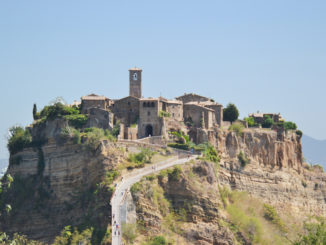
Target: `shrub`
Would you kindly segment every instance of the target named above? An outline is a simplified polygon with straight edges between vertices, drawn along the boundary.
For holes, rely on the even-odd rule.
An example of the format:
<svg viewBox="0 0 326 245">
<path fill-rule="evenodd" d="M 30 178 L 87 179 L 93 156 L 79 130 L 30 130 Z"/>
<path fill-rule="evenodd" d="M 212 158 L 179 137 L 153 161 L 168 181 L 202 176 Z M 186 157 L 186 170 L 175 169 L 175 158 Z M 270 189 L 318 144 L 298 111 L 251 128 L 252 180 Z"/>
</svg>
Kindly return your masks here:
<svg viewBox="0 0 326 245">
<path fill-rule="evenodd" d="M 232 131 L 236 132 L 236 134 L 241 136 L 244 128 L 244 125 L 243 124 L 239 122 L 236 122 L 232 124 L 229 128 L 230 131 Z"/>
<path fill-rule="evenodd" d="M 157 236 L 153 238 L 150 244 L 151 245 L 166 245 L 167 243 L 165 237 L 161 236 Z"/>
<path fill-rule="evenodd" d="M 317 223 L 305 224 L 305 228 L 306 234 L 302 235 L 301 236 L 297 241 L 292 244 L 297 245 L 311 245 L 322 244 L 326 244 L 326 226 L 324 222 L 320 222 L 322 223 Z"/>
<path fill-rule="evenodd" d="M 244 119 L 248 124 L 249 127 L 254 127 L 255 126 L 255 122 L 253 117 L 245 117 Z"/>
<path fill-rule="evenodd" d="M 181 170 L 180 166 L 176 166 L 172 169 L 174 170 L 169 170 L 168 173 L 168 177 L 169 181 L 178 181 L 180 178 L 182 170 Z"/>
<path fill-rule="evenodd" d="M 69 140 L 67 139 L 71 138 L 75 144 L 80 144 L 81 142 L 81 138 L 80 131 L 71 127 L 68 126 L 68 127 L 63 128 L 61 132 L 60 137 L 64 140 Z"/>
<path fill-rule="evenodd" d="M 289 121 L 288 122 L 284 122 L 283 126 L 285 130 L 296 130 L 297 129 L 297 125 L 293 122 Z"/>
<path fill-rule="evenodd" d="M 86 137 L 87 137 L 87 141 L 85 143 L 89 150 L 95 151 L 98 147 L 100 144 L 101 140 L 105 137 L 104 132 L 104 130 L 99 128 L 92 128 L 92 130 L 87 132 Z"/>
<path fill-rule="evenodd" d="M 268 115 L 264 115 L 264 120 L 262 124 L 262 127 L 265 128 L 271 128 L 271 127 L 274 123 L 273 119 Z"/>
<path fill-rule="evenodd" d="M 131 186 L 130 191 L 133 195 L 134 194 L 138 192 L 138 190 L 139 192 L 141 188 L 141 184 L 138 182 L 137 182 Z"/>
<path fill-rule="evenodd" d="M 241 150 L 239 154 L 238 153 L 238 158 L 240 162 L 242 167 L 245 167 L 249 162 L 250 164 L 250 159 L 248 159 L 248 158 Z"/>
<path fill-rule="evenodd" d="M 170 113 L 169 113 L 165 111 L 159 111 L 159 117 L 161 118 L 166 117 L 170 117 L 171 116 Z"/>
<path fill-rule="evenodd" d="M 230 103 L 229 103 L 226 108 L 223 109 L 223 119 L 224 121 L 228 121 L 233 122 L 238 119 L 239 115 L 239 112 L 237 108 L 234 104 Z"/>
<path fill-rule="evenodd" d="M 120 133 L 120 121 L 117 121 L 112 130 L 112 134 L 114 137 L 118 137 L 118 136 Z"/>
<path fill-rule="evenodd" d="M 128 160 L 131 162 L 139 164 L 150 163 L 152 158 L 156 153 L 156 152 L 151 150 L 148 148 L 143 148 L 142 147 L 141 152 L 137 153 L 130 153 L 129 156 Z"/>
<path fill-rule="evenodd" d="M 303 134 L 301 130 L 296 130 L 296 134 L 301 137 L 302 137 Z"/>
<path fill-rule="evenodd" d="M 203 153 L 205 159 L 212 162 L 219 163 L 220 159 L 216 150 L 212 145 L 208 144 Z"/>
<path fill-rule="evenodd" d="M 88 116 L 84 114 L 75 114 L 71 115 L 67 115 L 63 117 L 68 121 L 69 125 L 73 126 L 74 127 L 79 129 L 83 127 L 86 123 L 88 119 Z"/>
<path fill-rule="evenodd" d="M 306 181 L 302 180 L 301 183 L 304 188 L 308 187 L 307 186 L 307 185 Z"/>
<path fill-rule="evenodd" d="M 8 140 L 7 146 L 10 153 L 10 154 L 14 154 L 22 150 L 26 147 L 30 146 L 32 142 L 32 137 L 30 133 L 27 129 L 25 129 L 22 127 L 18 126 L 14 126 L 9 129 L 10 138 Z"/>
<path fill-rule="evenodd" d="M 57 118 L 61 118 L 66 115 L 75 115 L 80 114 L 79 108 L 67 106 L 61 103 L 62 102 L 57 102 L 52 105 L 48 106 L 45 106 L 40 113 L 40 115 L 43 119 L 44 116 L 46 119 L 54 120 L 53 119 Z"/>
<path fill-rule="evenodd" d="M 185 150 L 189 150 L 189 146 L 187 144 L 179 143 L 168 143 L 168 146 L 174 148 Z"/>
<path fill-rule="evenodd" d="M 127 241 L 128 244 L 132 244 L 137 236 L 136 234 L 137 230 L 136 231 L 137 227 L 136 224 L 122 224 L 122 234 L 123 238 Z"/>
<path fill-rule="evenodd" d="M 265 219 L 269 220 L 270 221 L 276 225 L 283 231 L 285 232 L 286 230 L 285 224 L 283 222 L 273 206 L 266 204 L 263 205 L 264 215 Z"/>
</svg>

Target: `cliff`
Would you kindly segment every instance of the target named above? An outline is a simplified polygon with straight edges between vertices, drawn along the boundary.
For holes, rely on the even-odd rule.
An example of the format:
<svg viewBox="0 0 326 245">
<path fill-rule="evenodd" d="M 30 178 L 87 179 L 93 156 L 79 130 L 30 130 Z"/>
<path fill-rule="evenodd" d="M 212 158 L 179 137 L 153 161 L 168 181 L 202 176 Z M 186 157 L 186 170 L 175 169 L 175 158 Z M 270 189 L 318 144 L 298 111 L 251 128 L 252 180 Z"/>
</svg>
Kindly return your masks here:
<svg viewBox="0 0 326 245">
<path fill-rule="evenodd" d="M 162 236 L 172 243 L 182 244 L 289 244 L 297 238 L 299 233 L 303 231 L 304 222 L 311 221 L 311 217 L 326 216 L 325 194 L 326 188 L 324 183 L 326 175 L 318 169 L 310 169 L 303 166 L 300 137 L 294 133 L 288 132 L 279 140 L 276 132 L 259 129 L 256 130 L 246 130 L 238 135 L 234 132 L 222 131 L 216 138 L 215 143 L 220 153 L 221 157 L 219 164 L 198 160 L 182 166 L 178 178 L 171 178 L 175 169 L 168 170 L 150 178 L 146 178 L 132 188 L 137 215 L 137 225 L 141 233 L 135 240 L 133 244 L 140 244 L 145 241 L 149 241 L 158 236 Z M 276 217 L 268 218 L 271 212 Z"/>
<path fill-rule="evenodd" d="M 1 230 L 5 231 L 10 234 L 17 232 L 28 235 L 29 238 L 46 242 L 53 241 L 54 237 L 67 225 L 82 227 L 92 227 L 98 231 L 100 237 L 102 238 L 105 233 L 110 222 L 110 208 L 109 203 L 112 193 L 110 189 L 100 185 L 105 180 L 107 172 L 114 170 L 119 162 L 124 160 L 125 156 L 118 146 L 107 141 L 102 143 L 95 152 L 88 150 L 84 145 L 74 144 L 69 141 L 59 146 L 55 141 L 50 139 L 47 143 L 40 147 L 35 148 L 29 147 L 11 157 L 20 161 L 10 164 L 7 173 L 11 174 L 14 178 L 14 182 L 9 194 L 6 198 L 8 203 L 12 204 L 12 212 L 7 217 L 1 217 Z"/>
<path fill-rule="evenodd" d="M 136 206 L 139 235 L 135 241 L 139 243 L 161 234 L 171 238 L 176 244 L 233 244 L 239 242 L 250 244 L 254 239 L 272 241 L 273 239 L 264 236 L 262 231 L 250 235 L 247 229 L 236 223 L 229 207 L 236 207 L 238 201 L 245 203 L 255 203 L 259 212 L 258 217 L 263 212 L 262 204 L 267 203 L 273 205 L 285 221 L 289 220 L 286 226 L 290 231 L 290 238 L 296 238 L 291 224 L 300 223 L 299 228 L 302 229 L 302 224 L 308 215 L 316 215 L 325 216 L 325 174 L 303 168 L 300 137 L 291 131 L 281 134 L 271 130 L 259 129 L 246 129 L 238 133 L 225 130 L 218 130 L 208 136 L 209 141 L 216 147 L 220 156 L 219 165 L 202 159 L 183 166 L 175 172 L 166 171 L 141 182 L 133 191 L 133 198 Z M 96 236 L 92 238 L 95 245 L 106 236 L 110 236 L 109 231 L 111 211 L 110 200 L 112 193 L 113 173 L 120 174 L 131 147 L 126 143 L 115 143 L 103 140 L 96 149 L 89 150 L 85 144 L 75 144 L 70 140 L 62 141 L 59 136 L 61 131 L 55 129 L 63 126 L 58 122 L 42 134 L 33 133 L 38 137 L 48 139 L 39 145 L 27 148 L 11 156 L 11 163 L 7 171 L 15 178 L 12 189 L 6 197 L 7 202 L 12 204 L 12 212 L 8 215 L 0 218 L 0 229 L 9 233 L 19 232 L 25 234 L 30 238 L 50 243 L 67 224 L 82 229 L 88 227 L 95 229 Z M 287 241 L 282 234 L 282 230 L 269 223 L 262 218 L 260 222 L 275 231 L 275 235 L 284 245 Z M 250 194 L 244 198 L 235 191 L 243 191 Z M 285 218 L 287 212 L 299 217 Z M 109 238 L 105 241 L 109 243 Z"/>
</svg>

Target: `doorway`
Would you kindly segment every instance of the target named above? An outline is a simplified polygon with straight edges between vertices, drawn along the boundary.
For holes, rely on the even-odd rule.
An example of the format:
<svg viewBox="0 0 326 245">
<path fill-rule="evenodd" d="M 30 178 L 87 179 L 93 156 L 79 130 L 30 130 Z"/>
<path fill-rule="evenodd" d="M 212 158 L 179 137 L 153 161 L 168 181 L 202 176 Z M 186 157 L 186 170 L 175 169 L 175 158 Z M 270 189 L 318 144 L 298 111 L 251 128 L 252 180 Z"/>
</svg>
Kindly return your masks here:
<svg viewBox="0 0 326 245">
<path fill-rule="evenodd" d="M 145 137 L 152 136 L 153 136 L 153 129 L 152 125 L 148 124 L 145 129 Z"/>
</svg>

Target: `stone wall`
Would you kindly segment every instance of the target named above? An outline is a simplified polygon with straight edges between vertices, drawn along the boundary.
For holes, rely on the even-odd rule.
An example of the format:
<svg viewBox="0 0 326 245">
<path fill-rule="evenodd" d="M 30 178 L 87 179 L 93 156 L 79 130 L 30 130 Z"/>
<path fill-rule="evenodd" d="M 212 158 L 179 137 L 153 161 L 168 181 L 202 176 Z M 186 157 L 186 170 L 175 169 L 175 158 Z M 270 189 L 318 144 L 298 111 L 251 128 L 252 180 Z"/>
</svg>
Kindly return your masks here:
<svg viewBox="0 0 326 245">
<path fill-rule="evenodd" d="M 183 121 L 183 105 L 180 103 L 174 103 L 168 102 L 167 105 L 167 112 L 170 113 L 171 118 L 172 118 L 179 121 Z"/>
<path fill-rule="evenodd" d="M 157 99 L 140 99 L 139 115 L 138 136 L 140 138 L 147 137 L 149 132 L 149 128 L 151 128 L 152 132 L 151 136 L 157 136 L 162 134 L 162 118 L 160 118 L 158 114 L 161 109 L 162 111 L 162 103 Z"/>
<path fill-rule="evenodd" d="M 206 107 L 207 107 L 214 110 L 215 112 L 215 119 L 216 123 L 220 126 L 222 125 L 223 117 L 223 106 L 219 104 L 212 104 L 210 105 L 206 105 Z"/>
<path fill-rule="evenodd" d="M 86 114 L 89 109 L 91 108 L 95 108 L 106 109 L 108 108 L 108 104 L 106 100 L 82 100 L 81 105 L 81 112 L 85 114 Z"/>
<path fill-rule="evenodd" d="M 195 127 L 199 128 L 203 128 L 203 127 L 207 129 L 212 127 L 214 124 L 215 118 L 214 111 L 211 109 L 207 108 L 194 104 L 184 104 L 183 113 L 185 119 L 191 118 L 193 122 Z"/>
<path fill-rule="evenodd" d="M 112 110 L 116 119 L 114 120 L 119 120 L 125 124 L 126 126 L 130 126 L 132 124 L 137 123 L 137 122 L 139 118 L 139 99 L 131 96 L 129 96 L 116 101 L 115 101 L 114 105 L 111 106 L 111 110 Z"/>
<path fill-rule="evenodd" d="M 85 128 L 94 127 L 106 129 L 112 130 L 113 126 L 113 114 L 110 112 L 109 111 L 98 108 L 92 108 L 88 109 L 88 120 Z"/>
</svg>

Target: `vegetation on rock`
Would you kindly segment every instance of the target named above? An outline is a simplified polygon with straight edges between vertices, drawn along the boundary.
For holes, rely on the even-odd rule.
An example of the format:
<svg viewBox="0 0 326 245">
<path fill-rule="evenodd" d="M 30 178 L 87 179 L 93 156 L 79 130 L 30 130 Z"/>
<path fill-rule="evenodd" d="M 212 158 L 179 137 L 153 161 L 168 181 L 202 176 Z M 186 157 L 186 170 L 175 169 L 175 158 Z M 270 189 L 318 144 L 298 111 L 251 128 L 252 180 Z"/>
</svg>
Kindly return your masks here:
<svg viewBox="0 0 326 245">
<path fill-rule="evenodd" d="M 223 109 L 223 119 L 224 121 L 228 121 L 233 122 L 237 120 L 239 116 L 239 112 L 237 108 L 234 104 L 230 103 L 229 103 L 226 108 Z"/>
<path fill-rule="evenodd" d="M 29 130 L 19 126 L 15 126 L 9 129 L 9 136 L 7 146 L 10 153 L 12 155 L 22 150 L 26 147 L 32 146 L 31 145 L 32 141 L 32 137 L 29 131 Z"/>
<path fill-rule="evenodd" d="M 229 128 L 230 131 L 234 131 L 237 135 L 241 136 L 243 132 L 244 126 L 241 122 L 236 122 L 232 124 Z"/>
</svg>

